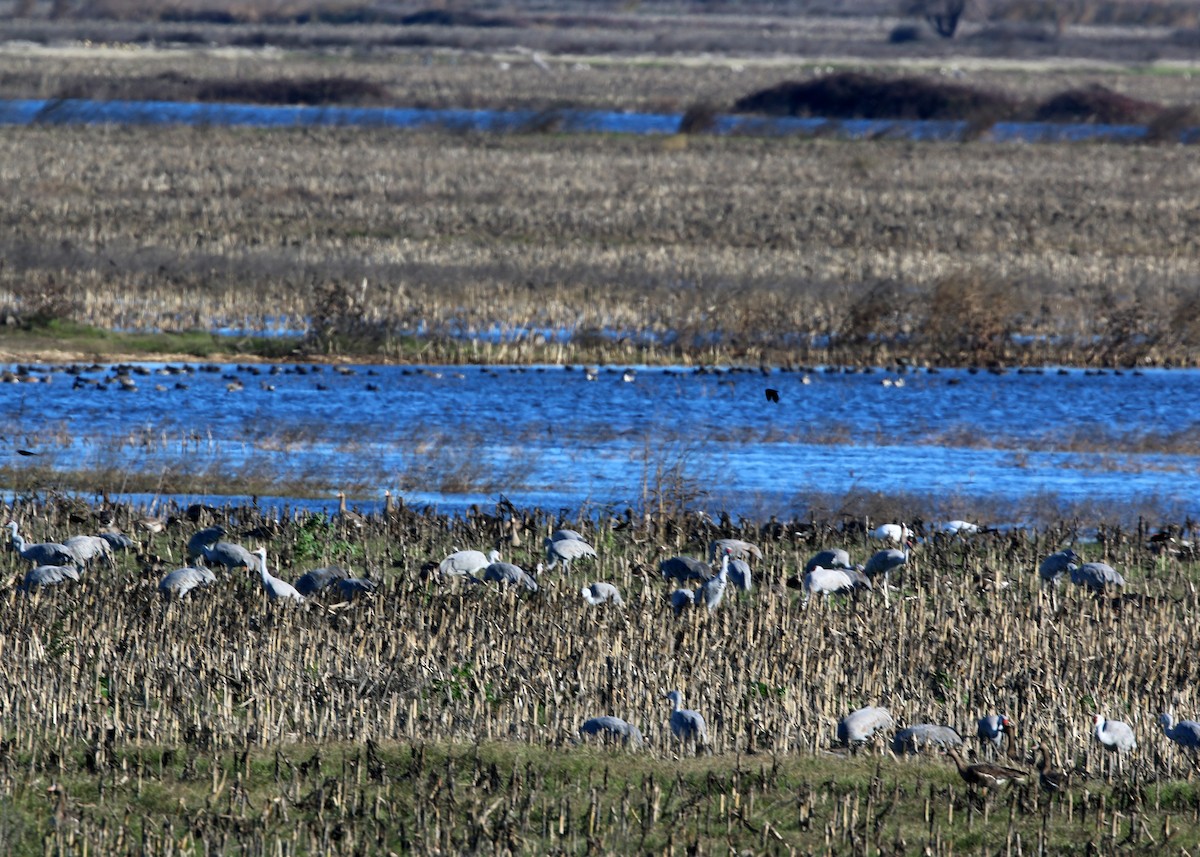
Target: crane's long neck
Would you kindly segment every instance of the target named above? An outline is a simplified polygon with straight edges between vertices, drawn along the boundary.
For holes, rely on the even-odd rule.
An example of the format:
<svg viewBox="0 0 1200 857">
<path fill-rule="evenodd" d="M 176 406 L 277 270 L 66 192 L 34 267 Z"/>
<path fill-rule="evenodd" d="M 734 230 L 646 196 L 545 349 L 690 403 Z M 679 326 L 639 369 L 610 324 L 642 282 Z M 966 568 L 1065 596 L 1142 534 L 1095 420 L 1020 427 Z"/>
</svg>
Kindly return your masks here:
<svg viewBox="0 0 1200 857">
<path fill-rule="evenodd" d="M 260 568 L 262 581 L 264 585 L 268 585 L 274 578 L 268 571 L 267 563 L 265 554 L 259 554 L 260 564 Z"/>
</svg>

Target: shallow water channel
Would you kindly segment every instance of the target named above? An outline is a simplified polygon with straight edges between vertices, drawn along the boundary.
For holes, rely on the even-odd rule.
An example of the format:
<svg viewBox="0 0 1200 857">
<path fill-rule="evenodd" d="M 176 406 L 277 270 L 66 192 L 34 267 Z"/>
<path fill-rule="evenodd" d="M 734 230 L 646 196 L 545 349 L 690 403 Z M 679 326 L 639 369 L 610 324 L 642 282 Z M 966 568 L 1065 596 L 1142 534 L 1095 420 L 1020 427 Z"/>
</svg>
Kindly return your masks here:
<svg viewBox="0 0 1200 857">
<path fill-rule="evenodd" d="M 223 498 L 185 490 L 193 474 L 215 476 L 234 496 L 249 493 L 242 480 L 256 480 L 260 498 L 310 497 L 297 505 L 331 506 L 334 492 L 345 488 L 358 508 L 371 509 L 389 489 L 411 505 L 433 504 L 447 513 L 505 498 L 554 510 L 640 508 L 663 497 L 744 517 L 805 515 L 810 504 L 869 491 L 930 497 L 934 509 L 950 518 L 989 502 L 1012 516 L 1053 503 L 1088 505 L 1119 519 L 1149 506 L 1171 516 L 1200 513 L 1196 424 L 1187 406 L 1200 392 L 1200 371 L 1172 370 L 1098 374 L 1075 370 L 996 374 L 961 370 L 837 372 L 698 371 L 689 368 L 601 367 L 592 380 L 583 368 L 541 367 L 245 366 L 144 363 L 122 373 L 112 366 L 35 367 L 28 382 L 0 384 L 5 450 L 10 466 L 99 471 L 112 498 L 130 497 L 123 482 L 128 474 L 155 474 L 180 503 Z M 766 389 L 778 390 L 779 403 L 768 402 Z"/>
</svg>

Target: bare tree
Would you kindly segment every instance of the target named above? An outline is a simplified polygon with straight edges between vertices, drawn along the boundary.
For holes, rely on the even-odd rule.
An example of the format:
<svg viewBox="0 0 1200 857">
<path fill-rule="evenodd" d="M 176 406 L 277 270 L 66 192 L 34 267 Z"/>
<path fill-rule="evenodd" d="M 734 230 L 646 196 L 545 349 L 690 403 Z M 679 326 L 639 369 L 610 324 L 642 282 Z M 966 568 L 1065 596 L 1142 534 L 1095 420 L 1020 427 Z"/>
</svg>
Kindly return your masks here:
<svg viewBox="0 0 1200 857">
<path fill-rule="evenodd" d="M 911 14 L 920 14 L 926 19 L 939 35 L 945 38 L 952 38 L 955 34 L 960 19 L 966 8 L 967 0 L 916 0 L 906 7 L 905 11 Z"/>
</svg>

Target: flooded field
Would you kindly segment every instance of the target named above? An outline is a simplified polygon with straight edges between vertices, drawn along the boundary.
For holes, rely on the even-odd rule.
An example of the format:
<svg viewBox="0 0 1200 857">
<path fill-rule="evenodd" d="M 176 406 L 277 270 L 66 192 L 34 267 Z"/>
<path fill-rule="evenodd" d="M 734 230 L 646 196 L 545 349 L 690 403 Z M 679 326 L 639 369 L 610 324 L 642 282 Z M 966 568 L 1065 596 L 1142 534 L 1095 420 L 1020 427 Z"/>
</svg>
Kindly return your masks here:
<svg viewBox="0 0 1200 857">
<path fill-rule="evenodd" d="M 0 385 L 5 421 L 0 430 L 10 446 L 38 454 L 9 456 L 12 485 L 53 489 L 54 474 L 89 473 L 96 492 L 180 499 L 253 494 L 328 506 L 339 489 L 368 510 L 382 502 L 385 490 L 412 505 L 431 504 L 448 513 L 507 497 L 517 504 L 575 510 L 691 506 L 753 518 L 838 512 L 825 506 L 843 495 L 874 493 L 925 497 L 948 518 L 987 508 L 1021 519 L 1058 505 L 1087 507 L 1107 519 L 1121 520 L 1150 505 L 1165 515 L 1200 513 L 1194 419 L 1181 421 L 1178 405 L 1200 393 L 1200 373 L 1188 369 L 1098 373 L 1075 370 L 996 374 L 969 371 L 701 370 L 666 367 L 433 367 L 285 365 L 279 366 L 148 364 L 125 366 L 22 367 L 27 382 Z"/>
</svg>

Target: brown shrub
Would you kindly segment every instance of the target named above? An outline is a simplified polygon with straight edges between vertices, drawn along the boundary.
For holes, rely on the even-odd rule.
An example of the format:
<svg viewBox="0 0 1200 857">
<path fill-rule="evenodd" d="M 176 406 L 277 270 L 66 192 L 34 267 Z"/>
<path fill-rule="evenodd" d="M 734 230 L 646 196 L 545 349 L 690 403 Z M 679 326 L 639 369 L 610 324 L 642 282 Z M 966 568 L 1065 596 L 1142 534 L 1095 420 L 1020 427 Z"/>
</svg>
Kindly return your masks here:
<svg viewBox="0 0 1200 857">
<path fill-rule="evenodd" d="M 678 131 L 682 134 L 694 134 L 711 132 L 716 124 L 717 110 L 713 105 L 706 103 L 700 103 L 689 106 L 681 118 Z"/>
<path fill-rule="evenodd" d="M 983 364 L 1001 361 L 1011 340 L 1015 318 L 1014 289 L 1011 285 L 970 272 L 948 276 L 936 282 L 924 302 L 927 313 L 919 329 L 919 336 L 928 350 L 938 355 L 941 361 L 956 364 L 972 363 Z"/>
<path fill-rule="evenodd" d="M 1162 109 L 1147 125 L 1146 141 L 1162 143 L 1195 142 L 1200 128 L 1200 108 L 1188 105 Z"/>
<path fill-rule="evenodd" d="M 1033 115 L 1037 121 L 1052 122 L 1079 122 L 1120 125 L 1125 124 L 1146 124 L 1162 112 L 1161 105 L 1126 96 L 1099 85 L 1092 85 L 1086 88 L 1064 91 L 1052 97 L 1037 107 Z"/>
<path fill-rule="evenodd" d="M 310 105 L 378 103 L 387 99 L 388 93 L 385 87 L 372 81 L 356 78 L 314 78 L 280 79 L 260 81 L 231 79 L 209 82 L 198 88 L 196 98 L 201 101 L 254 103 L 259 104 L 306 104 Z"/>
<path fill-rule="evenodd" d="M 734 104 L 734 111 L 776 115 L 909 120 L 951 120 L 987 117 L 994 121 L 1014 115 L 1017 104 L 1006 95 L 947 82 L 911 77 L 889 80 L 856 72 L 840 72 L 804 82 L 788 81 L 743 97 Z"/>
</svg>

